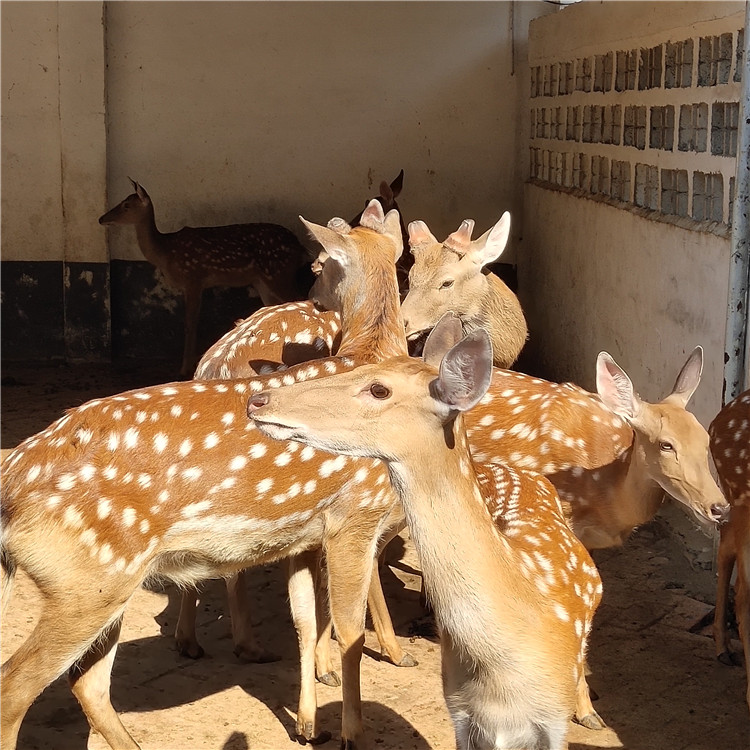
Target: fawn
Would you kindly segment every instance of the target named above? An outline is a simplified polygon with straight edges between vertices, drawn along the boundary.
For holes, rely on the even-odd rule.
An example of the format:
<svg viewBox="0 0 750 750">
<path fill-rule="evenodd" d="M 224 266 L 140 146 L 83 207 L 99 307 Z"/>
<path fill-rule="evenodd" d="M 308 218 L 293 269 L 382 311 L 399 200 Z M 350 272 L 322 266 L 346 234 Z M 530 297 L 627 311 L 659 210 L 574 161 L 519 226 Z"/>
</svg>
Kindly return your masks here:
<svg viewBox="0 0 750 750">
<path fill-rule="evenodd" d="M 177 232 L 163 233 L 157 229 L 153 204 L 146 190 L 132 179 L 134 192 L 99 218 L 101 225 L 130 224 L 135 226 L 138 244 L 144 256 L 163 273 L 169 284 L 183 293 L 185 305 L 185 334 L 181 374 L 184 378 L 191 374 L 197 358 L 196 347 L 197 328 L 203 290 L 215 286 L 254 286 L 265 306 L 303 297 L 308 290 L 299 288 L 298 279 L 309 258 L 309 252 L 289 229 L 272 223 L 258 223 L 203 227 L 184 227 Z"/>
<path fill-rule="evenodd" d="M 725 664 L 739 663 L 739 657 L 731 651 L 727 630 L 727 610 L 730 581 L 735 563 L 737 572 L 735 587 L 736 595 L 735 604 L 740 636 L 744 652 L 748 683 L 746 699 L 750 709 L 750 389 L 738 396 L 722 408 L 709 427 L 711 452 L 717 469 L 720 483 L 731 506 L 728 523 L 721 527 L 718 557 L 718 573 L 716 606 L 714 618 L 714 635 L 717 657 Z"/>
<path fill-rule="evenodd" d="M 383 460 L 402 503 L 440 629 L 445 701 L 455 726 L 457 748 L 563 748 L 583 676 L 587 635 L 601 595 L 601 583 L 595 565 L 568 526 L 553 487 L 543 477 L 501 465 L 478 465 L 473 461 L 461 416 L 483 398 L 492 376 L 491 342 L 480 328 L 452 347 L 443 357 L 439 369 L 405 356 L 316 380 L 250 396 L 247 414 L 263 432 L 280 441 L 297 440 L 319 450 Z M 445 344 L 426 342 L 425 358 L 432 362 Z M 430 338 L 447 336 L 439 325 Z"/>
</svg>

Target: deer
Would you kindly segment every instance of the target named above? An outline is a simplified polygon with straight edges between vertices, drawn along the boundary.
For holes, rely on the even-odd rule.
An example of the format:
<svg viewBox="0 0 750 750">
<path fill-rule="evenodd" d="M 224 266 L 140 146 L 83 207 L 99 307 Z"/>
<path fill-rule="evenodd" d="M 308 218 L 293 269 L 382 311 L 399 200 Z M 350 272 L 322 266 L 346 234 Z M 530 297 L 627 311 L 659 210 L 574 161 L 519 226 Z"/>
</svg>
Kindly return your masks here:
<svg viewBox="0 0 750 750">
<path fill-rule="evenodd" d="M 714 616 L 714 639 L 717 657 L 721 662 L 729 665 L 741 663 L 738 655 L 732 651 L 727 631 L 727 616 L 730 582 L 736 562 L 735 605 L 740 637 L 744 653 L 748 683 L 746 700 L 750 709 L 750 389 L 736 397 L 723 407 L 709 426 L 710 448 L 721 486 L 731 507 L 728 522 L 721 527 L 717 566 L 718 570 L 716 605 Z"/>
<path fill-rule="evenodd" d="M 248 417 L 269 437 L 282 441 L 295 440 L 321 451 L 382 460 L 402 504 L 440 630 L 444 698 L 454 726 L 457 748 L 565 748 L 568 725 L 583 678 L 587 636 L 602 593 L 597 567 L 569 527 L 552 485 L 544 477 L 500 464 L 479 464 L 473 460 L 462 417 L 480 402 L 491 382 L 493 357 L 488 333 L 478 328 L 442 354 L 457 330 L 445 332 L 440 322 L 425 345 L 425 362 L 402 356 L 316 380 L 251 395 L 248 402 Z"/>
<path fill-rule="evenodd" d="M 299 280 L 309 261 L 310 253 L 289 229 L 273 223 L 234 224 L 225 226 L 185 227 L 175 232 L 163 233 L 157 229 L 153 203 L 147 191 L 136 181 L 131 180 L 134 192 L 99 218 L 100 225 L 134 225 L 139 248 L 148 261 L 162 273 L 170 285 L 183 294 L 185 308 L 184 343 L 180 376 L 189 378 L 197 359 L 197 330 L 203 290 L 217 286 L 254 286 L 265 306 L 298 299 L 306 294 L 307 289 L 301 289 Z"/>
<path fill-rule="evenodd" d="M 418 339 L 434 326 L 446 310 L 451 310 L 460 317 L 467 332 L 481 327 L 489 331 L 493 341 L 494 365 L 501 368 L 510 368 L 516 361 L 528 337 L 528 329 L 522 309 L 517 297 L 499 277 L 483 268 L 499 257 L 507 244 L 510 230 L 510 214 L 506 211 L 497 223 L 475 241 L 470 240 L 475 222 L 470 219 L 464 220 L 458 229 L 440 243 L 422 220 L 411 222 L 408 227 L 409 245 L 414 264 L 409 272 L 409 286 L 402 308 L 408 340 Z"/>
<path fill-rule="evenodd" d="M 43 431 L 25 440 L 7 456 L 3 469 L 0 540 L 3 603 L 7 604 L 16 569 L 24 570 L 42 592 L 43 610 L 31 635 L 2 666 L 0 692 L 0 740 L 4 748 L 14 749 L 21 722 L 34 699 L 51 681 L 64 672 L 91 725 L 113 749 L 139 747 L 110 704 L 109 687 L 122 616 L 130 598 L 145 579 L 160 576 L 187 588 L 208 577 L 227 576 L 247 567 L 285 558 L 301 563 L 289 578 L 293 615 L 308 590 L 305 554 L 322 548 L 326 557 L 330 613 L 342 653 L 342 745 L 351 749 L 364 744 L 359 681 L 366 600 L 379 539 L 401 521 L 403 512 L 377 461 L 327 457 L 295 442 L 279 443 L 261 434 L 245 416 L 249 394 L 353 367 L 356 359 L 342 354 L 255 379 L 177 382 L 153 386 L 90 401 L 70 411 Z M 342 304 L 342 346 L 374 359 L 407 354 L 394 265 L 402 246 L 397 212 L 383 216 L 381 204 L 373 200 L 359 227 L 350 229 L 340 218 L 323 227 L 303 220 L 311 233 L 341 262 L 372 264 L 368 273 L 354 273 L 349 305 Z M 302 674 L 296 731 L 306 740 L 317 738 L 314 675 Z M 301 646 L 309 635 L 299 631 Z"/>
<path fill-rule="evenodd" d="M 398 175 L 390 184 L 383 180 L 379 186 L 379 194 L 374 198 L 381 203 L 385 212 L 396 209 L 401 217 L 401 210 L 396 200 L 403 188 L 404 171 L 402 168 Z M 408 287 L 408 275 L 413 262 L 412 256 L 404 252 L 397 262 L 397 275 L 400 293 L 405 294 Z M 408 233 L 401 218 L 401 226 L 404 248 L 408 243 Z M 363 212 L 359 212 L 349 223 L 352 227 L 358 225 Z M 313 272 L 316 272 L 316 262 L 324 262 L 324 256 L 313 263 Z M 365 207 L 369 203 L 365 200 Z"/>
</svg>

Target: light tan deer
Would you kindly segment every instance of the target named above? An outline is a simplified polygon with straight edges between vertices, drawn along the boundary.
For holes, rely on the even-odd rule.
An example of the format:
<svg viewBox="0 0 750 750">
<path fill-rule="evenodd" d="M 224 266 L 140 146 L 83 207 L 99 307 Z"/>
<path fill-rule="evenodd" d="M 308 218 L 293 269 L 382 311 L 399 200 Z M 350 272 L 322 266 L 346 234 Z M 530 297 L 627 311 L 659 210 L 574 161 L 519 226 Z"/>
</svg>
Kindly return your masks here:
<svg viewBox="0 0 750 750">
<path fill-rule="evenodd" d="M 483 269 L 487 264 L 497 259 L 506 247 L 510 229 L 510 214 L 506 212 L 497 224 L 475 241 L 470 240 L 475 221 L 469 219 L 462 222 L 460 228 L 441 243 L 432 234 L 425 223 L 420 221 L 410 223 L 408 228 L 410 249 L 415 262 L 409 273 L 409 289 L 401 307 L 408 339 L 418 338 L 433 327 L 448 309 L 460 317 L 467 333 L 482 327 L 489 332 L 493 343 L 494 365 L 504 368 L 510 367 L 517 359 L 528 337 L 527 323 L 517 297 L 499 277 Z"/>
<path fill-rule="evenodd" d="M 170 285 L 182 292 L 185 304 L 185 335 L 181 376 L 190 376 L 197 359 L 196 345 L 197 329 L 203 290 L 215 286 L 254 286 L 265 306 L 306 296 L 307 289 L 299 289 L 298 276 L 309 261 L 309 252 L 291 231 L 279 225 L 267 223 L 258 223 L 203 227 L 184 227 L 177 232 L 163 233 L 157 229 L 153 204 L 146 190 L 136 182 L 131 180 L 135 192 L 99 218 L 101 225 L 125 224 L 134 225 L 139 246 L 146 259 L 161 271 Z"/>
<path fill-rule="evenodd" d="M 254 392 L 353 367 L 356 360 L 343 356 L 296 367 L 280 374 L 252 380 L 175 383 L 150 387 L 86 403 L 17 447 L 3 464 L 1 551 L 4 602 L 17 567 L 25 571 L 41 590 L 44 606 L 33 633 L 2 667 L 0 739 L 3 748 L 13 749 L 26 709 L 46 685 L 65 671 L 90 723 L 113 748 L 138 748 L 109 702 L 109 681 L 123 612 L 132 594 L 147 577 L 166 577 L 186 586 L 212 576 L 226 576 L 248 566 L 282 558 L 304 559 L 304 552 L 322 547 L 326 556 L 331 616 L 342 651 L 342 742 L 351 749 L 361 744 L 363 736 L 358 672 L 364 638 L 365 603 L 378 541 L 399 519 L 402 512 L 379 462 L 324 456 L 296 443 L 278 443 L 263 436 L 244 418 L 248 396 Z M 331 253 L 370 258 L 370 274 L 352 274 L 367 283 L 352 291 L 351 341 L 346 338 L 349 320 L 343 319 L 345 343 L 373 358 L 406 353 L 394 263 L 402 244 L 395 211 L 385 217 L 376 201 L 360 227 L 350 230 L 340 220 L 329 228 L 306 224 Z M 314 675 L 302 674 L 298 731 L 306 740 L 316 737 Z M 297 604 L 297 582 L 305 577 L 304 567 L 289 587 L 294 611 Z"/>
<path fill-rule="evenodd" d="M 397 176 L 389 185 L 384 179 L 379 186 L 379 194 L 374 198 L 382 204 L 384 212 L 396 209 L 402 217 L 401 209 L 396 201 L 403 187 L 404 172 L 402 168 Z M 403 253 L 397 262 L 397 275 L 400 293 L 405 294 L 408 287 L 408 276 L 413 260 L 409 253 Z M 408 245 L 408 233 L 401 217 L 401 226 L 404 248 Z M 360 222 L 362 211 L 349 222 L 350 226 L 355 226 Z M 364 205 L 367 206 L 367 200 Z M 312 269 L 315 270 L 315 264 Z"/>
<path fill-rule="evenodd" d="M 718 574 L 716 604 L 714 620 L 714 636 L 717 656 L 724 664 L 740 664 L 739 656 L 731 651 L 727 630 L 727 616 L 729 589 L 733 569 L 736 563 L 735 604 L 740 636 L 744 652 L 748 683 L 746 699 L 750 709 L 750 389 L 738 396 L 722 408 L 709 427 L 711 451 L 722 488 L 731 506 L 728 523 L 722 525 L 718 557 Z"/>
<path fill-rule="evenodd" d="M 279 441 L 298 440 L 318 449 L 384 460 L 404 508 L 440 629 L 445 699 L 455 728 L 457 748 L 565 748 L 568 725 L 583 678 L 587 635 L 602 591 L 597 569 L 567 524 L 553 487 L 542 477 L 499 465 L 474 464 L 461 417 L 481 400 L 491 381 L 492 355 L 488 334 L 479 329 L 449 350 L 438 369 L 411 358 L 402 357 L 319 380 L 251 396 L 247 411 L 260 429 Z M 425 356 L 432 358 L 428 341 Z M 442 336 L 442 325 L 432 335 Z"/>
</svg>

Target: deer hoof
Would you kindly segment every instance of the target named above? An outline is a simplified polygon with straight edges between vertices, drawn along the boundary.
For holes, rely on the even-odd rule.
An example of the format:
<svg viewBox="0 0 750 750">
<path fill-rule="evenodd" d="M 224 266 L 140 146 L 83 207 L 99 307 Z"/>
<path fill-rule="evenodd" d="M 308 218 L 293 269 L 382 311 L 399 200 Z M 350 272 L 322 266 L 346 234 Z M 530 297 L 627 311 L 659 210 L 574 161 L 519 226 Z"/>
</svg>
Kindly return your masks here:
<svg viewBox="0 0 750 750">
<path fill-rule="evenodd" d="M 576 722 L 588 729 L 597 731 L 606 728 L 606 725 L 599 715 L 595 711 L 581 718 L 575 717 Z"/>
<path fill-rule="evenodd" d="M 239 660 L 246 663 L 269 663 L 282 660 L 280 656 L 264 649 L 256 647 L 249 647 L 239 644 L 234 647 L 234 653 Z"/>
<path fill-rule="evenodd" d="M 330 687 L 336 687 L 341 686 L 341 679 L 335 671 L 330 671 L 318 676 L 318 681 Z"/>
<path fill-rule="evenodd" d="M 718 655 L 718 660 L 723 664 L 730 666 L 742 666 L 742 661 L 740 656 L 736 653 L 727 650 Z"/>
<path fill-rule="evenodd" d="M 314 734 L 314 725 L 312 721 L 308 721 L 297 725 L 297 733 L 294 739 L 300 744 L 304 745 L 308 744 L 313 745 L 323 744 L 331 739 L 331 732 L 323 732 L 316 736 Z"/>
<path fill-rule="evenodd" d="M 398 667 L 413 667 L 418 665 L 418 660 L 408 652 L 405 652 L 399 661 L 390 658 L 387 654 L 383 653 L 381 656 L 382 660 L 390 663 Z"/>
<path fill-rule="evenodd" d="M 195 641 L 184 641 L 178 640 L 176 644 L 178 652 L 181 656 L 195 660 L 202 658 L 205 654 L 204 649 Z"/>
</svg>

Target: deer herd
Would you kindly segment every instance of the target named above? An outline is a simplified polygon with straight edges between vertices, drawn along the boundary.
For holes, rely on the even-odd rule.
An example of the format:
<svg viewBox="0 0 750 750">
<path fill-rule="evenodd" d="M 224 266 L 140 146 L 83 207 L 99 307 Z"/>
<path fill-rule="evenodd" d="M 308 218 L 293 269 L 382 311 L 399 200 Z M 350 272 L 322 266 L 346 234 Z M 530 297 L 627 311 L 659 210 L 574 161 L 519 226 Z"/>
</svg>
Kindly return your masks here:
<svg viewBox="0 0 750 750">
<path fill-rule="evenodd" d="M 184 589 L 176 635 L 179 651 L 194 658 L 203 654 L 195 632 L 196 587 L 206 578 L 226 577 L 236 654 L 251 662 L 270 658 L 252 631 L 242 570 L 274 560 L 287 561 L 289 603 L 300 646 L 300 688 L 295 732 L 302 741 L 315 741 L 323 733 L 317 722 L 316 679 L 342 688 L 341 746 L 365 747 L 360 688 L 365 618 L 368 607 L 385 659 L 403 668 L 417 665 L 395 636 L 379 576 L 378 559 L 388 541 L 408 526 L 440 635 L 444 697 L 459 749 L 565 749 L 570 718 L 595 731 L 605 725 L 592 705 L 586 678 L 587 640 L 604 590 L 588 550 L 624 544 L 633 530 L 653 518 L 667 493 L 704 522 L 721 526 L 715 636 L 718 658 L 734 662 L 726 629 L 729 582 L 737 562 L 736 605 L 742 646 L 750 653 L 750 391 L 728 403 L 706 431 L 685 407 L 700 382 L 704 353 L 699 346 L 689 355 L 670 393 L 658 404 L 640 400 L 626 372 L 604 351 L 596 361 L 597 394 L 512 371 L 529 332 L 514 292 L 485 267 L 501 255 L 511 230 L 509 213 L 475 241 L 470 219 L 441 242 L 421 220 L 404 227 L 395 200 L 402 187 L 403 172 L 350 223 L 336 217 L 323 226 L 301 219 L 321 249 L 311 268 L 317 279 L 303 302 L 295 290 L 309 256 L 291 232 L 272 224 L 186 229 L 168 235 L 157 232 L 151 200 L 141 185 L 99 222 L 134 224 L 143 254 L 186 296 L 186 334 L 182 373 L 192 371 L 201 291 L 208 286 L 254 284 L 266 305 L 230 330 L 203 355 L 192 378 L 88 401 L 16 447 L 3 462 L 0 544 L 3 609 L 17 569 L 28 575 L 41 592 L 43 608 L 32 634 L 2 666 L 1 747 L 14 748 L 24 715 L 43 689 L 64 672 L 93 729 L 114 749 L 139 747 L 110 704 L 110 680 L 124 609 L 146 579 L 167 578 Z M 341 651 L 341 676 L 334 671 L 329 650 L 332 627 Z M 709 450 L 719 476 L 720 490 L 709 469 Z"/>
</svg>

